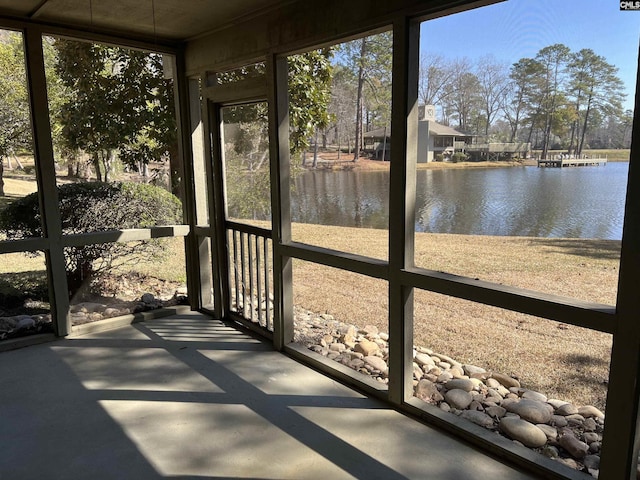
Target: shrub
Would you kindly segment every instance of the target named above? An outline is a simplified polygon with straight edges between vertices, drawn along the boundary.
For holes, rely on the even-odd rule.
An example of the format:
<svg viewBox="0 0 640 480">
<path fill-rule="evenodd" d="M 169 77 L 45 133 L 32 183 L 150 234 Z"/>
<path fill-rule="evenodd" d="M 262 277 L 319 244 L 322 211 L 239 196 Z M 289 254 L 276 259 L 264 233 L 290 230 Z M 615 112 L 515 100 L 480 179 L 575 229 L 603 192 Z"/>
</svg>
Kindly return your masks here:
<svg viewBox="0 0 640 480">
<path fill-rule="evenodd" d="M 457 152 L 452 155 L 451 160 L 454 163 L 467 161 L 467 155 L 464 153 L 460 152 Z"/>
<path fill-rule="evenodd" d="M 99 231 L 138 228 L 181 223 L 182 213 L 180 199 L 163 189 L 148 184 L 87 182 L 67 184 L 57 187 L 63 235 L 78 234 Z M 159 242 L 152 240 L 125 243 L 113 243 L 66 247 L 64 252 L 69 290 L 72 296 L 78 293 L 83 286 L 88 286 L 97 273 L 109 271 L 113 266 L 115 260 L 137 262 L 141 257 L 158 256 L 161 252 Z M 34 193 L 11 203 L 0 214 L 0 230 L 4 231 L 8 239 L 16 239 L 42 236 L 42 218 L 40 213 L 38 196 Z"/>
</svg>

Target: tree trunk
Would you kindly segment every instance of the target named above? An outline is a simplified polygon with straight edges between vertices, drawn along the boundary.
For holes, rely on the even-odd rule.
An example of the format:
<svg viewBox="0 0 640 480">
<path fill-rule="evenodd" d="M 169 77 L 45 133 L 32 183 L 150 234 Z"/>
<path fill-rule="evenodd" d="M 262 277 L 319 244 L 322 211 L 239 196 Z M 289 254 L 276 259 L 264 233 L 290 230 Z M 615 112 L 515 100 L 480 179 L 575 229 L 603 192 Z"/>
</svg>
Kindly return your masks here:
<svg viewBox="0 0 640 480">
<path fill-rule="evenodd" d="M 358 74 L 358 80 L 356 104 L 356 118 L 355 139 L 354 146 L 355 144 L 353 161 L 356 162 L 359 160 L 360 146 L 362 139 L 363 122 L 362 113 L 364 77 L 364 59 L 366 52 L 366 37 L 361 39 Z"/>
<path fill-rule="evenodd" d="M 97 154 L 96 152 L 92 158 L 92 162 L 95 170 L 96 177 L 96 181 L 100 182 L 102 181 L 102 177 L 100 163 L 99 156 L 98 152 Z"/>
<path fill-rule="evenodd" d="M 115 158 L 115 151 L 109 148 L 103 158 L 104 170 L 104 181 L 107 182 L 111 181 L 111 175 L 113 172 L 113 165 Z"/>
<path fill-rule="evenodd" d="M 510 138 L 509 142 L 512 143 L 515 141 L 518 131 L 520 124 L 520 106 L 518 106 L 515 110 L 513 117 L 513 121 L 511 123 L 510 121 L 511 127 L 511 131 Z M 521 103 L 519 100 L 519 104 Z"/>
<path fill-rule="evenodd" d="M 387 161 L 386 156 L 387 136 L 387 128 L 385 125 L 384 130 L 383 146 L 382 155 L 382 161 Z"/>
<path fill-rule="evenodd" d="M 4 157 L 0 155 L 0 196 L 5 196 L 4 184 L 4 180 L 3 176 L 4 172 Z"/>
<path fill-rule="evenodd" d="M 15 160 L 18 167 L 18 169 L 25 171 L 23 170 L 25 170 L 24 166 L 20 161 L 13 151 L 12 150 L 9 154 L 9 159 L 11 156 Z M 9 163 L 9 167 L 11 170 L 11 163 Z"/>
<path fill-rule="evenodd" d="M 570 140 L 569 146 L 567 150 L 569 155 L 573 154 L 574 147 L 574 143 L 576 134 L 577 124 L 578 120 L 572 121 Z"/>
<path fill-rule="evenodd" d="M 174 143 L 168 147 L 170 174 L 170 185 L 172 193 L 182 200 L 184 197 L 183 172 L 183 158 L 179 155 L 178 144 Z"/>
<path fill-rule="evenodd" d="M 545 128 L 543 132 L 544 137 L 543 138 L 543 142 L 542 159 L 546 159 L 548 154 L 549 148 L 549 144 L 551 132 L 551 116 L 547 114 L 547 118 L 545 120 Z"/>
<path fill-rule="evenodd" d="M 534 116 L 532 120 L 531 119 L 531 124 L 528 135 L 527 142 L 531 144 L 536 120 L 537 114 L 534 114 Z"/>
<path fill-rule="evenodd" d="M 578 156 L 582 155 L 582 150 L 583 150 L 586 133 L 592 100 L 592 97 L 590 96 L 586 106 L 585 116 L 582 128 L 581 136 L 578 147 L 577 152 Z"/>
<path fill-rule="evenodd" d="M 576 119 L 572 122 L 571 131 L 570 141 L 568 151 L 569 155 L 573 153 L 574 149 L 574 140 L 577 148 L 577 141 L 576 137 L 577 137 L 579 121 L 580 103 L 580 95 L 579 93 L 575 105 Z"/>
<path fill-rule="evenodd" d="M 509 142 L 512 143 L 513 143 L 516 137 L 518 129 L 518 122 L 517 117 L 515 120 L 514 118 L 514 122 L 512 125 Z"/>
<path fill-rule="evenodd" d="M 312 167 L 313 169 L 317 168 L 318 154 L 318 130 L 317 127 L 315 132 L 314 151 Z"/>
<path fill-rule="evenodd" d="M 82 299 L 85 293 L 89 291 L 94 273 L 91 260 L 84 258 L 81 253 L 79 259 L 78 257 L 76 267 L 67 271 L 67 281 L 70 299 Z"/>
</svg>

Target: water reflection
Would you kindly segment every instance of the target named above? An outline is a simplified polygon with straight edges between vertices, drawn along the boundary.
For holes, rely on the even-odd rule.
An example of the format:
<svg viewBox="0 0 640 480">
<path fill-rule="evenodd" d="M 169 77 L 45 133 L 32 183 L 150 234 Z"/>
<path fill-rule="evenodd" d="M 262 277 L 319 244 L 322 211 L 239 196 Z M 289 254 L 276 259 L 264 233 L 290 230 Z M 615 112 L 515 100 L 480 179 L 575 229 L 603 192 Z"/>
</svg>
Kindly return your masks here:
<svg viewBox="0 0 640 480">
<path fill-rule="evenodd" d="M 334 172 L 318 171 L 308 171 L 296 177 L 295 189 L 292 193 L 292 216 L 294 222 L 341 226 L 387 229 L 388 223 L 389 172 L 365 172 L 343 171 Z"/>
<path fill-rule="evenodd" d="M 423 232 L 489 235 L 612 239 L 621 239 L 628 166 L 627 162 L 598 167 L 552 169 L 521 167 L 490 169 L 463 169 L 421 170 L 417 172 L 416 231 Z M 349 171 L 335 172 L 311 171 L 298 175 L 292 197 L 293 222 L 386 229 L 388 225 L 389 172 Z"/>
</svg>

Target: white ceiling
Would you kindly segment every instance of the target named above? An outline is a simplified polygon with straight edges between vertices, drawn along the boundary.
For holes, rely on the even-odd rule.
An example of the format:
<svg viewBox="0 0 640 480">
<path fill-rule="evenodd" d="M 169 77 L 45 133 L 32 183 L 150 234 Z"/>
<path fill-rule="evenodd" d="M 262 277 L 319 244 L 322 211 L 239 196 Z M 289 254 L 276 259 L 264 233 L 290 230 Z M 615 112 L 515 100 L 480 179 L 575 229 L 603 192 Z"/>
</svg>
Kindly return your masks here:
<svg viewBox="0 0 640 480">
<path fill-rule="evenodd" d="M 9 17 L 26 20 L 30 19 L 49 24 L 66 27 L 77 27 L 103 32 L 119 33 L 124 35 L 159 40 L 183 41 L 241 21 L 292 2 L 292 0 L 0 0 L 0 17 Z"/>
</svg>

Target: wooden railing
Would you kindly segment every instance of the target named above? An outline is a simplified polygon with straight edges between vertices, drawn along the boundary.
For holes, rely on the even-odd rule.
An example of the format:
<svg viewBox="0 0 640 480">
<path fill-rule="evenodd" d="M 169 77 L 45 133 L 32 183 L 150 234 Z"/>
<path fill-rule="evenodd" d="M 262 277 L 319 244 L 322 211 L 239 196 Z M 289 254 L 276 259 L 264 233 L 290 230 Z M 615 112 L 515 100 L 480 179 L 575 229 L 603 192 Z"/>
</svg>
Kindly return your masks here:
<svg viewBox="0 0 640 480">
<path fill-rule="evenodd" d="M 521 153 L 528 152 L 532 149 L 530 143 L 515 142 L 513 143 L 478 143 L 466 145 L 465 149 L 468 151 L 478 151 L 494 153 Z"/>
<path fill-rule="evenodd" d="M 227 222 L 229 266 L 230 310 L 252 324 L 259 326 L 269 331 L 273 331 L 273 271 L 271 253 L 272 249 L 271 240 L 271 231 L 263 228 L 232 222 Z"/>
</svg>

